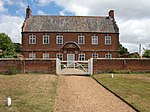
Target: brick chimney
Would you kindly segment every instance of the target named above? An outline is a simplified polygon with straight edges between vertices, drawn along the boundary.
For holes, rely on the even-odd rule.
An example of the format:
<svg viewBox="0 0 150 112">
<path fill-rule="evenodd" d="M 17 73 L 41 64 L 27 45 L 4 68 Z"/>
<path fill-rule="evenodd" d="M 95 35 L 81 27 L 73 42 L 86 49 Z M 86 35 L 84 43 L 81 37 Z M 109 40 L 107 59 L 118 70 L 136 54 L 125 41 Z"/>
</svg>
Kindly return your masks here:
<svg viewBox="0 0 150 112">
<path fill-rule="evenodd" d="M 114 10 L 110 10 L 109 13 L 109 17 L 113 20 L 115 20 L 114 15 Z"/>
<path fill-rule="evenodd" d="M 26 8 L 26 18 L 29 18 L 32 14 L 32 12 L 29 6 Z"/>
</svg>

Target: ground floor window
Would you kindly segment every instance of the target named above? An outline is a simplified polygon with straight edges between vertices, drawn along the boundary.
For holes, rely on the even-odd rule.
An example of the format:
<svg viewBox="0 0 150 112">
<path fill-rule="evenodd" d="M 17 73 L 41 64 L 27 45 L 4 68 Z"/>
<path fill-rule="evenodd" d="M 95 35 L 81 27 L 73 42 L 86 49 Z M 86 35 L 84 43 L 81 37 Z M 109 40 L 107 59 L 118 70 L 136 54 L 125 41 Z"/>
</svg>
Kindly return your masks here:
<svg viewBox="0 0 150 112">
<path fill-rule="evenodd" d="M 92 56 L 92 58 L 98 58 L 98 54 L 97 53 L 93 53 Z"/>
<path fill-rule="evenodd" d="M 43 56 L 44 59 L 49 58 L 49 53 L 44 53 Z"/>
<path fill-rule="evenodd" d="M 58 53 L 57 55 L 56 53 L 56 58 L 57 58 L 61 60 L 63 60 L 63 54 L 62 53 Z"/>
<path fill-rule="evenodd" d="M 79 54 L 78 60 L 80 61 L 84 61 L 85 59 L 85 54 Z"/>
<path fill-rule="evenodd" d="M 36 58 L 36 54 L 34 53 L 29 53 L 29 58 Z"/>
<path fill-rule="evenodd" d="M 112 58 L 112 54 L 105 54 L 105 58 Z"/>
</svg>

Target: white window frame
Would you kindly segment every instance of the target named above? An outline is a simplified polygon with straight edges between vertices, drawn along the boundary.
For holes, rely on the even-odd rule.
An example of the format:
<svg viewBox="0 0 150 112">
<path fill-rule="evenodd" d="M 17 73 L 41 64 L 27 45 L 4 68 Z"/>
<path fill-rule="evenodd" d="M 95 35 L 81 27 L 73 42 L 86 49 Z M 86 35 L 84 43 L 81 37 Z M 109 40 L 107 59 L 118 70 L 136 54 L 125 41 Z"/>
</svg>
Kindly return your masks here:
<svg viewBox="0 0 150 112">
<path fill-rule="evenodd" d="M 112 58 L 112 54 L 108 54 L 110 53 L 106 54 L 105 53 L 105 58 L 110 59 L 108 58 Z"/>
<path fill-rule="evenodd" d="M 78 60 L 81 61 L 85 61 L 85 54 L 82 53 L 78 55 Z M 82 58 L 83 58 L 83 59 L 82 60 Z"/>
<path fill-rule="evenodd" d="M 98 45 L 98 36 L 92 36 L 92 44 L 97 45 Z"/>
<path fill-rule="evenodd" d="M 61 35 L 57 35 L 56 38 L 56 44 L 63 44 L 63 36 Z M 60 39 L 61 37 L 61 41 Z"/>
<path fill-rule="evenodd" d="M 98 58 L 99 57 L 98 53 L 93 53 L 92 56 L 92 58 Z"/>
<path fill-rule="evenodd" d="M 45 59 L 49 58 L 49 53 L 43 53 L 43 59 Z"/>
<path fill-rule="evenodd" d="M 56 56 L 56 58 L 61 59 L 59 60 L 63 61 L 63 54 L 61 53 L 57 53 Z"/>
<path fill-rule="evenodd" d="M 49 44 L 49 35 L 43 35 L 43 44 Z"/>
<path fill-rule="evenodd" d="M 36 44 L 36 35 L 30 35 L 29 38 L 29 44 Z"/>
<path fill-rule="evenodd" d="M 112 44 L 111 40 L 111 36 L 105 36 L 105 45 L 111 45 Z"/>
<path fill-rule="evenodd" d="M 82 36 L 78 36 L 78 44 L 85 44 L 85 36 L 81 35 Z"/>
<path fill-rule="evenodd" d="M 29 58 L 33 58 L 32 59 L 36 58 L 36 53 L 29 53 Z"/>
</svg>

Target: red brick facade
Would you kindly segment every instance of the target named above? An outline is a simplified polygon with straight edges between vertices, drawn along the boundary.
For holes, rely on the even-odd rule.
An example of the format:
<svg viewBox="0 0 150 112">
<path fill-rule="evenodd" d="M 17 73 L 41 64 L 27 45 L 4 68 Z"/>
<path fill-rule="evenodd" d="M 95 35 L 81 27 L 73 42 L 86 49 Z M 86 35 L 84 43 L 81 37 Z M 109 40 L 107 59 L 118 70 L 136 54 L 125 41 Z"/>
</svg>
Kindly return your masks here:
<svg viewBox="0 0 150 112">
<path fill-rule="evenodd" d="M 79 60 L 79 54 L 84 54 L 85 56 L 85 60 L 91 58 L 94 53 L 99 56 L 97 57 L 99 58 L 103 58 L 107 57 L 104 55 L 109 55 L 113 58 L 117 58 L 118 57 L 119 37 L 119 31 L 114 18 L 114 11 L 112 10 L 110 11 L 108 16 L 104 17 L 80 16 L 49 16 L 33 16 L 32 17 L 30 8 L 28 7 L 26 11 L 26 18 L 22 28 L 22 53 L 25 58 L 30 58 L 29 54 L 30 55 L 34 54 L 34 58 L 43 58 L 43 54 L 48 55 L 48 58 L 56 58 L 59 53 L 63 55 L 63 57 L 62 55 L 63 60 L 67 60 L 67 54 L 74 54 L 75 60 Z M 43 44 L 43 36 L 45 35 L 49 36 L 49 43 L 47 44 Z M 57 44 L 57 36 L 59 35 L 63 36 L 63 43 L 61 44 Z M 99 42 L 96 44 L 92 44 L 92 36 L 97 36 L 98 39 L 95 40 Z M 79 37 L 77 36 L 84 36 L 84 44 L 79 44 Z M 105 40 L 106 36 L 110 36 L 110 45 L 106 45 L 105 43 L 106 39 Z M 30 39 L 32 35 L 36 38 L 35 41 L 37 41 L 33 44 L 30 43 Z M 68 47 L 67 49 L 66 45 L 67 43 Z M 73 48 L 76 46 L 78 48 Z M 66 48 L 63 47 L 65 46 Z"/>
<path fill-rule="evenodd" d="M 91 58 L 93 53 L 97 53 L 99 58 L 104 58 L 105 56 L 105 54 L 112 54 L 113 59 L 114 58 L 118 57 L 118 54 L 119 38 L 118 34 L 104 34 L 86 33 L 22 33 L 22 49 L 24 57 L 28 58 L 29 57 L 29 53 L 34 53 L 36 54 L 36 58 L 43 58 L 43 53 L 49 53 L 49 57 L 52 58 L 56 58 L 56 54 L 61 53 L 63 54 L 63 60 L 67 60 L 67 54 L 73 53 L 74 55 L 75 53 L 75 59 L 78 60 L 78 56 L 80 53 L 84 53 L 85 54 L 85 58 L 86 60 L 90 58 Z M 78 44 L 80 47 L 80 49 L 65 49 L 65 50 L 62 48 L 66 42 L 72 41 L 76 43 L 78 43 L 78 36 L 82 34 L 85 38 L 85 44 Z M 36 44 L 29 44 L 29 36 L 33 34 L 34 35 L 36 35 Z M 63 44 L 56 44 L 56 36 L 61 34 L 63 37 Z M 111 36 L 111 45 L 105 45 L 105 36 L 107 36 L 107 35 Z M 49 35 L 49 44 L 43 44 L 43 35 L 46 35 L 44 34 Z M 92 43 L 92 36 L 94 36 L 94 35 L 98 36 L 98 44 L 94 45 Z"/>
</svg>

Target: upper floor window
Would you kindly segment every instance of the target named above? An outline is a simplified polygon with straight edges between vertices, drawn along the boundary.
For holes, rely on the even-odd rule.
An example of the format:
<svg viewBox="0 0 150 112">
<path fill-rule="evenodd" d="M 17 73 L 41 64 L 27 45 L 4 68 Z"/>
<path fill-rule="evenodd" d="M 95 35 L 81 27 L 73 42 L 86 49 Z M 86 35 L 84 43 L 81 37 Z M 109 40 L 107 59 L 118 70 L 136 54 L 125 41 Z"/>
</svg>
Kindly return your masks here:
<svg viewBox="0 0 150 112">
<path fill-rule="evenodd" d="M 63 60 L 63 54 L 59 53 L 57 55 L 56 53 L 56 58 L 59 58 L 57 59 Z"/>
<path fill-rule="evenodd" d="M 98 44 L 98 36 L 92 36 L 92 44 Z"/>
<path fill-rule="evenodd" d="M 34 53 L 29 53 L 29 58 L 36 58 L 36 54 Z"/>
<path fill-rule="evenodd" d="M 44 53 L 43 56 L 44 59 L 49 58 L 49 53 Z"/>
<path fill-rule="evenodd" d="M 85 37 L 83 36 L 78 36 L 78 44 L 85 44 Z"/>
<path fill-rule="evenodd" d="M 79 54 L 78 60 L 80 61 L 84 61 L 85 59 L 85 54 Z"/>
<path fill-rule="evenodd" d="M 93 53 L 92 56 L 92 58 L 98 58 L 98 54 L 97 53 Z"/>
<path fill-rule="evenodd" d="M 36 36 L 34 35 L 30 35 L 29 38 L 29 44 L 36 44 Z"/>
<path fill-rule="evenodd" d="M 56 44 L 63 44 L 63 36 L 61 35 L 57 35 L 56 38 Z"/>
<path fill-rule="evenodd" d="M 105 45 L 111 45 L 111 36 L 105 36 Z"/>
<path fill-rule="evenodd" d="M 49 35 L 44 35 L 43 38 L 43 44 L 49 44 Z"/>
<path fill-rule="evenodd" d="M 108 54 L 110 53 L 106 54 L 105 53 L 105 58 L 112 58 L 112 54 Z"/>
</svg>

